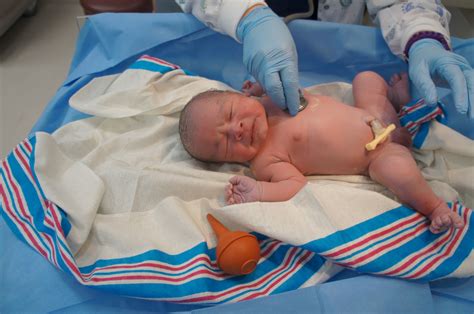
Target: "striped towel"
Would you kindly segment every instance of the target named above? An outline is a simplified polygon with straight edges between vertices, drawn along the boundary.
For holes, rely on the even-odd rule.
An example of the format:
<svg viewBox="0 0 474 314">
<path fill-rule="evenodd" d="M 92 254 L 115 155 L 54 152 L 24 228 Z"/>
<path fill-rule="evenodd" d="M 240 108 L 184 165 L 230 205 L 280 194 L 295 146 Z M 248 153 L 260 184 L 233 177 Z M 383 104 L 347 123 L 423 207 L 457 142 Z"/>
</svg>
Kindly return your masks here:
<svg viewBox="0 0 474 314">
<path fill-rule="evenodd" d="M 428 106 L 423 99 L 411 101 L 400 110 L 398 115 L 402 126 L 407 128 L 411 136 L 412 136 L 413 144 L 416 148 L 420 148 L 426 138 L 429 128 L 431 120 L 435 119 L 441 122 L 445 121 L 445 115 L 442 109 L 444 106 L 440 101 L 437 106 Z"/>
<path fill-rule="evenodd" d="M 206 243 L 202 242 L 174 256 L 159 250 L 150 250 L 134 256 L 124 256 L 117 259 L 100 259 L 87 266 L 78 266 L 68 244 L 67 237 L 71 227 L 66 213 L 46 197 L 34 172 L 36 136 L 19 144 L 0 165 L 0 188 L 2 216 L 16 236 L 34 249 L 56 267 L 71 275 L 81 284 L 98 287 L 128 296 L 185 303 L 206 303 L 210 304 L 244 300 L 279 292 L 296 289 L 321 270 L 323 274 L 330 264 L 313 252 L 258 235 L 262 257 L 259 263 L 259 270 L 250 276 L 236 277 L 224 274 L 217 266 L 215 258 L 215 249 L 208 249 Z"/>
<path fill-rule="evenodd" d="M 197 93 L 211 88 L 228 89 L 221 83 L 190 75 L 179 67 L 154 57 L 144 56 L 123 73 L 94 79 L 71 99 L 71 105 L 96 116 L 66 125 L 51 135 L 40 132 L 19 144 L 0 165 L 0 203 L 2 216 L 15 234 L 59 269 L 73 276 L 79 283 L 127 296 L 172 302 L 213 304 L 241 301 L 291 290 L 326 281 L 344 266 L 366 273 L 425 281 L 448 277 L 473 276 L 474 270 L 472 211 L 459 200 L 470 204 L 473 187 L 464 181 L 459 186 L 445 178 L 457 178 L 453 171 L 443 176 L 437 167 L 444 148 L 453 153 L 448 144 L 460 143 L 469 148 L 460 134 L 446 130 L 437 122 L 430 122 L 419 154 L 424 161 L 424 173 L 436 174 L 437 191 L 452 201 L 449 206 L 463 218 L 466 227 L 435 235 L 429 232 L 427 219 L 411 209 L 400 205 L 367 178 L 358 176 L 310 178 L 310 183 L 289 201 L 274 203 L 252 203 L 224 206 L 222 198 L 224 185 L 232 175 L 247 171 L 243 165 L 206 165 L 190 158 L 180 145 L 177 135 L 177 115 L 186 102 Z M 254 273 L 246 276 L 228 276 L 215 267 L 215 237 L 204 217 L 210 211 L 230 228 L 251 231 L 258 237 L 262 256 Z M 461 157 L 457 155 L 455 167 L 448 157 L 442 169 L 468 173 L 472 156 L 468 150 L 468 164 L 460 164 Z M 422 151 L 428 144 L 429 148 L 424 156 Z M 448 135 L 449 141 L 439 141 Z"/>
</svg>

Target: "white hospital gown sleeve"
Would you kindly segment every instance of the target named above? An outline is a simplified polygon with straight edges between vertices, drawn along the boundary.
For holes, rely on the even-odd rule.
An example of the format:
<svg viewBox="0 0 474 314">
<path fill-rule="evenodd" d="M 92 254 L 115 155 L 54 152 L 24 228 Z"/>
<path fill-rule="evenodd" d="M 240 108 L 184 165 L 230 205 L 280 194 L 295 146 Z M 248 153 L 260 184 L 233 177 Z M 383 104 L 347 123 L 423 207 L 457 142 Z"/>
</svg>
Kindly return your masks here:
<svg viewBox="0 0 474 314">
<path fill-rule="evenodd" d="M 430 34 L 435 36 L 439 40 L 448 48 L 450 47 L 449 23 L 451 16 L 448 10 L 442 5 L 441 0 L 366 0 L 368 11 L 375 23 L 381 27 L 382 33 L 391 51 L 396 55 L 405 58 L 405 49 L 409 43 L 413 42 L 412 37 L 417 36 L 433 38 Z M 425 36 L 420 32 L 425 32 Z"/>
<path fill-rule="evenodd" d="M 207 26 L 218 32 L 226 34 L 238 41 L 236 34 L 236 29 L 241 18 L 247 9 L 254 5 L 259 4 L 266 5 L 264 1 L 260 0 L 175 0 L 177 3 L 185 13 L 192 13 L 193 15 Z"/>
</svg>

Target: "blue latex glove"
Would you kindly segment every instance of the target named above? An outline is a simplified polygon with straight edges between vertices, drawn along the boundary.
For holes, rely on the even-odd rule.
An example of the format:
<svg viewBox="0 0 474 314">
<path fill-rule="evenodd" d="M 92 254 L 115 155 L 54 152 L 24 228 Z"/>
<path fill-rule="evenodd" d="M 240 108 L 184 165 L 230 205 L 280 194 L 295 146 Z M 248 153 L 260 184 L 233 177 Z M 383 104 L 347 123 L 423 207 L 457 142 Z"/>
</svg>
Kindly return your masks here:
<svg viewBox="0 0 474 314">
<path fill-rule="evenodd" d="M 281 19 L 272 10 L 267 7 L 259 7 L 254 9 L 246 16 L 241 20 L 237 28 L 236 35 L 243 43 L 243 61 L 248 71 L 252 74 L 275 103 L 283 110 L 288 109 L 291 115 L 297 115 L 300 101 L 298 91 L 299 85 L 297 59 L 297 53 L 293 39 L 287 27 Z"/>
<path fill-rule="evenodd" d="M 414 85 L 428 104 L 435 105 L 438 100 L 436 88 L 431 76 L 437 75 L 448 83 L 452 91 L 454 103 L 458 112 L 462 114 L 469 112 L 469 118 L 474 119 L 474 71 L 468 62 L 465 58 L 453 52 L 446 50 L 440 42 L 434 39 L 423 39 L 414 43 L 409 51 L 409 75 Z"/>
</svg>

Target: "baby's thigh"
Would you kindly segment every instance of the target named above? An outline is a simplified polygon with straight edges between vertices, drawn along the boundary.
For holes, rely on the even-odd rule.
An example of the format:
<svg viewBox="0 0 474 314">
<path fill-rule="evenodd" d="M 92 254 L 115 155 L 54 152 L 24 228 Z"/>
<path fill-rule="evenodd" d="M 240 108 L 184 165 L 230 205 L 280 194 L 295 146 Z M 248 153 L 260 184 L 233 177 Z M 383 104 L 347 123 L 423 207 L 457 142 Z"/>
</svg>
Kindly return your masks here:
<svg viewBox="0 0 474 314">
<path fill-rule="evenodd" d="M 399 125 L 397 114 L 388 98 L 388 85 L 381 76 L 374 72 L 365 71 L 358 74 L 353 81 L 353 93 L 355 106 L 365 110 L 368 112 L 381 122 L 386 125 L 393 123 L 397 126 Z"/>
<path fill-rule="evenodd" d="M 353 92 L 355 97 L 363 97 L 367 96 L 378 95 L 386 97 L 388 90 L 388 85 L 383 78 L 378 74 L 374 72 L 370 71 L 365 71 L 357 74 L 354 78 L 352 83 L 353 87 Z"/>
<path fill-rule="evenodd" d="M 380 151 L 374 151 L 374 153 L 371 157 L 369 163 L 369 174 L 372 179 L 383 184 L 387 184 L 387 181 L 398 180 L 405 177 L 405 179 L 418 177 L 420 173 L 415 161 L 409 149 L 406 147 L 396 143 L 390 142 L 380 147 Z"/>
</svg>

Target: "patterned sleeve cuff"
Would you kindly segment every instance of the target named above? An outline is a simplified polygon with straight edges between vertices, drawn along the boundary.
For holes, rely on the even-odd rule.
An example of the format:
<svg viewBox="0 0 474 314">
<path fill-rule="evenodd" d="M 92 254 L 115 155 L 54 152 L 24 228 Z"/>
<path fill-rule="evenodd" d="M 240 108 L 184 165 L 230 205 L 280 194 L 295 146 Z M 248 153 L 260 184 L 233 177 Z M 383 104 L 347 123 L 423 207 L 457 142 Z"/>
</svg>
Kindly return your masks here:
<svg viewBox="0 0 474 314">
<path fill-rule="evenodd" d="M 408 41 L 404 50 L 404 55 L 407 60 L 409 57 L 409 51 L 412 45 L 417 41 L 421 39 L 425 39 L 427 38 L 434 39 L 438 41 L 443 45 L 446 50 L 451 50 L 450 46 L 446 39 L 445 38 L 441 33 L 430 31 L 422 31 L 415 33 Z"/>
</svg>

